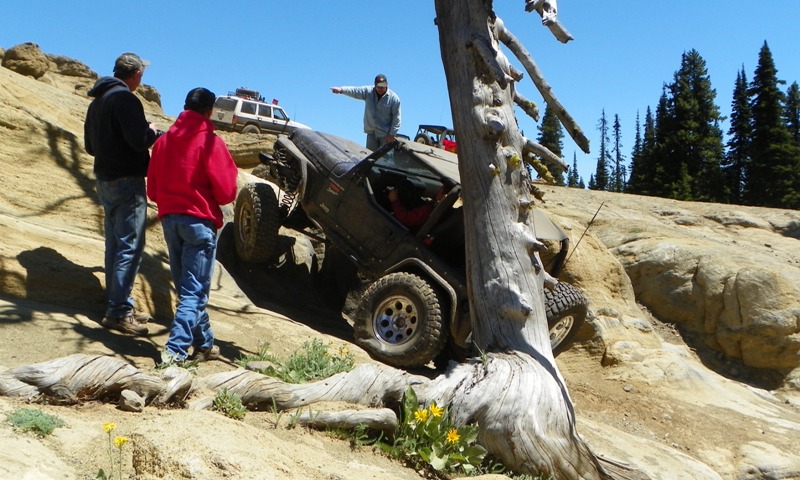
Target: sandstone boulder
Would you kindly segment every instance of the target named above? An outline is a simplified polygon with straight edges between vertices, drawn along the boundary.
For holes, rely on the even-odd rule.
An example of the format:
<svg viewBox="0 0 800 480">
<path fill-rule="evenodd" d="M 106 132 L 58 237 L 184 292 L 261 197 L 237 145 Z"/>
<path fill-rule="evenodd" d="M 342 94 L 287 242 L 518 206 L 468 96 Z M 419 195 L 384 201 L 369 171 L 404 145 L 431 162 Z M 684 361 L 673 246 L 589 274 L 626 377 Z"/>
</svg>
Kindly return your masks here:
<svg viewBox="0 0 800 480">
<path fill-rule="evenodd" d="M 37 44 L 28 42 L 13 47 L 6 51 L 2 61 L 2 66 L 22 75 L 29 76 L 39 80 L 48 70 L 50 63 L 46 56 Z"/>
<path fill-rule="evenodd" d="M 153 87 L 149 85 L 143 84 L 137 88 L 136 93 L 147 101 L 154 103 L 160 107 L 162 107 L 160 93 Z"/>
<path fill-rule="evenodd" d="M 98 78 L 98 74 L 89 68 L 85 63 L 65 56 L 47 54 L 46 56 L 55 66 L 54 72 L 62 75 L 69 76 L 96 79 Z"/>
<path fill-rule="evenodd" d="M 798 243 L 800 211 L 722 206 L 637 197 L 643 209 L 637 212 L 621 208 L 621 201 L 606 192 L 589 192 L 592 200 L 577 208 L 561 208 L 559 203 L 567 192 L 563 189 L 551 188 L 545 198 L 556 204 L 547 208 L 578 224 L 572 230 L 580 229 L 597 213 L 596 218 L 571 262 L 579 262 L 581 275 L 597 270 L 597 274 L 578 282 L 589 292 L 595 310 L 602 309 L 602 297 L 591 291 L 606 283 L 609 298 L 626 292 L 624 287 L 608 284 L 617 275 L 609 275 L 607 261 L 602 260 L 602 248 L 607 248 L 620 263 L 639 303 L 660 320 L 676 326 L 683 332 L 698 340 L 697 348 L 711 348 L 724 358 L 738 360 L 746 367 L 768 370 L 781 376 L 784 387 L 795 388 L 800 372 L 800 251 Z M 611 364 L 630 356 L 640 347 L 626 344 L 605 352 Z M 592 237 L 598 239 L 602 247 L 594 248 Z M 641 317 L 635 310 L 620 313 Z"/>
</svg>

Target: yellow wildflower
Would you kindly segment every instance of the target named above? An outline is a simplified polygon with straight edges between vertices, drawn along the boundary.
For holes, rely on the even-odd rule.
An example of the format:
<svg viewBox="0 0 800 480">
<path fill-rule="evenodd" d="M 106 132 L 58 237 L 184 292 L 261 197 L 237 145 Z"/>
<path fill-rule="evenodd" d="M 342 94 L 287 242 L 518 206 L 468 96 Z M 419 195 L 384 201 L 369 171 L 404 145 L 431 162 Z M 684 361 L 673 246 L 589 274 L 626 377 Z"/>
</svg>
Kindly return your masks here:
<svg viewBox="0 0 800 480">
<path fill-rule="evenodd" d="M 443 413 L 443 409 L 437 406 L 435 402 L 433 402 L 430 407 L 430 413 L 435 417 L 441 417 Z"/>
<path fill-rule="evenodd" d="M 414 414 L 415 419 L 420 422 L 424 422 L 427 420 L 428 416 L 428 411 L 424 409 L 418 409 Z"/>
<path fill-rule="evenodd" d="M 447 433 L 446 442 L 453 444 L 459 443 L 458 442 L 460 438 L 460 437 L 457 430 L 455 428 L 451 428 Z"/>
<path fill-rule="evenodd" d="M 118 436 L 114 439 L 114 444 L 117 448 L 121 449 L 128 441 L 128 437 Z"/>
<path fill-rule="evenodd" d="M 103 426 L 105 432 L 109 433 L 113 431 L 116 427 L 117 426 L 113 423 L 104 423 Z"/>
</svg>

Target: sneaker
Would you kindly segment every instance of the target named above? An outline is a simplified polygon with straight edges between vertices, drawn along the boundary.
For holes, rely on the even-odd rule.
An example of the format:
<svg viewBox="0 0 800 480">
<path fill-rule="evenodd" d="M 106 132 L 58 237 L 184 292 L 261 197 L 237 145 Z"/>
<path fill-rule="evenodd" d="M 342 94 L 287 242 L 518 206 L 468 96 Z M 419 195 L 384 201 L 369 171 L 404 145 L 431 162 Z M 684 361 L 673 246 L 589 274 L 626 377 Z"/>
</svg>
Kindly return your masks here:
<svg viewBox="0 0 800 480">
<path fill-rule="evenodd" d="M 173 365 L 180 366 L 186 359 L 181 359 L 176 355 L 170 352 L 165 348 L 160 354 L 161 362 L 155 366 L 160 369 L 166 368 Z"/>
<path fill-rule="evenodd" d="M 116 318 L 107 316 L 102 319 L 101 323 L 104 327 L 121 331 L 132 335 L 139 336 L 147 335 L 149 331 L 147 326 L 138 322 L 133 315 L 130 314 L 123 317 Z"/>
<path fill-rule="evenodd" d="M 215 360 L 219 359 L 220 355 L 220 348 L 216 345 L 212 345 L 211 347 L 206 349 L 200 348 L 195 348 L 193 354 L 191 358 L 198 361 L 206 361 Z"/>
</svg>

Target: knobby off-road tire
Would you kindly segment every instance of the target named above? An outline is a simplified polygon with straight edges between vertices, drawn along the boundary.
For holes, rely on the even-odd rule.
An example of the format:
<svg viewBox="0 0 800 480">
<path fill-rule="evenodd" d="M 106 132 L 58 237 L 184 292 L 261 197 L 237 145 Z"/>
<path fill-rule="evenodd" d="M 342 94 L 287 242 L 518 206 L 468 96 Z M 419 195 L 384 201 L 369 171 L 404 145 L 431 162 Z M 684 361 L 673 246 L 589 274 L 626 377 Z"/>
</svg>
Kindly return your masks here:
<svg viewBox="0 0 800 480">
<path fill-rule="evenodd" d="M 250 183 L 241 189 L 237 197 L 235 205 L 234 228 L 234 241 L 237 254 L 244 262 L 259 263 L 267 262 L 277 256 L 279 222 L 278 200 L 272 187 L 264 183 Z"/>
<path fill-rule="evenodd" d="M 431 139 L 427 136 L 422 134 L 416 136 L 414 140 L 415 142 L 427 145 L 431 145 L 432 143 Z"/>
<path fill-rule="evenodd" d="M 242 129 L 242 133 L 247 134 L 258 134 L 260 133 L 260 129 L 255 125 L 247 125 Z"/>
<path fill-rule="evenodd" d="M 413 274 L 402 272 L 397 272 L 382 277 L 367 288 L 356 311 L 354 328 L 356 343 L 369 352 L 371 356 L 391 366 L 406 367 L 422 366 L 434 359 L 444 346 L 447 335 L 447 329 L 442 317 L 441 301 L 436 291 L 427 281 Z"/>
<path fill-rule="evenodd" d="M 588 311 L 588 301 L 581 291 L 569 283 L 559 282 L 553 290 L 544 288 L 546 314 L 551 345 L 554 355 L 566 350 L 585 321 Z"/>
</svg>

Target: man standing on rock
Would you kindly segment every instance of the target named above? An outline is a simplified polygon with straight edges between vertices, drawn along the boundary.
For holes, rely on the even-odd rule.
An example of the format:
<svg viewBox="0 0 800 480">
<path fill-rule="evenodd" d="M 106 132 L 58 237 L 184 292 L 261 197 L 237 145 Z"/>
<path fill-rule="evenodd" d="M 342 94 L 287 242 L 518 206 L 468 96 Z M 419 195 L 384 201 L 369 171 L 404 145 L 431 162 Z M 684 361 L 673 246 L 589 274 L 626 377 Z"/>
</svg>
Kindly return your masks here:
<svg viewBox="0 0 800 480">
<path fill-rule="evenodd" d="M 366 147 L 373 151 L 384 145 L 393 141 L 401 126 L 401 116 L 400 99 L 393 91 L 388 89 L 388 81 L 385 75 L 379 73 L 374 80 L 374 86 L 353 86 L 331 87 L 331 91 L 335 94 L 341 94 L 365 101 L 364 120 L 364 131 L 367 135 Z"/>
<path fill-rule="evenodd" d="M 105 328 L 115 329 L 134 335 L 145 335 L 149 332 L 146 324 L 150 317 L 136 312 L 131 294 L 141 261 L 145 242 L 146 206 L 145 178 L 150 157 L 148 149 L 153 145 L 158 135 L 157 128 L 146 120 L 142 103 L 133 93 L 141 83 L 145 67 L 150 64 L 133 53 L 124 53 L 115 60 L 114 75 L 100 78 L 88 93 L 94 99 L 88 108 L 84 128 L 85 150 L 95 157 L 94 168 L 98 197 L 104 209 L 105 265 L 107 304 L 102 324 Z"/>
<path fill-rule="evenodd" d="M 183 110 L 174 124 L 155 144 L 148 172 L 147 194 L 157 205 L 168 249 L 171 275 L 179 300 L 167 343 L 162 356 L 163 363 L 179 362 L 189 359 L 189 348 L 193 347 L 192 359 L 204 361 L 219 358 L 219 349 L 216 345 L 207 310 L 216 251 L 216 233 L 223 224 L 223 216 L 220 206 L 235 201 L 238 170 L 224 141 L 215 134 L 210 118 L 216 97 L 212 92 L 204 88 L 195 88 L 188 93 Z"/>
</svg>

